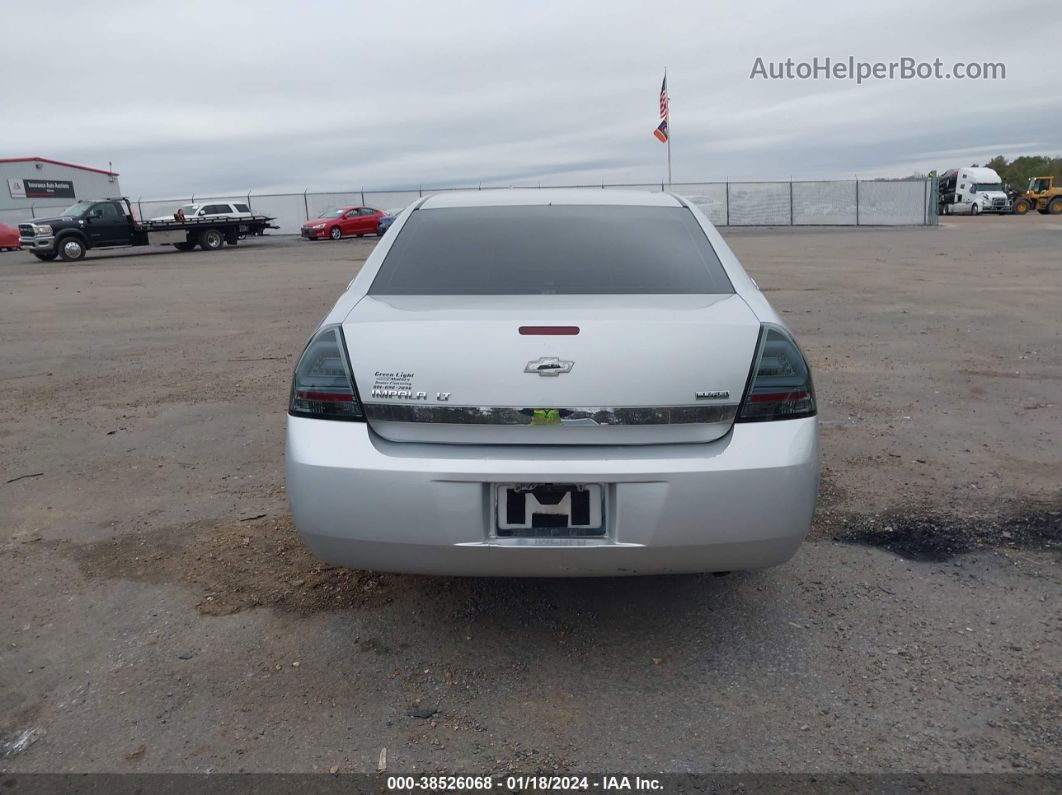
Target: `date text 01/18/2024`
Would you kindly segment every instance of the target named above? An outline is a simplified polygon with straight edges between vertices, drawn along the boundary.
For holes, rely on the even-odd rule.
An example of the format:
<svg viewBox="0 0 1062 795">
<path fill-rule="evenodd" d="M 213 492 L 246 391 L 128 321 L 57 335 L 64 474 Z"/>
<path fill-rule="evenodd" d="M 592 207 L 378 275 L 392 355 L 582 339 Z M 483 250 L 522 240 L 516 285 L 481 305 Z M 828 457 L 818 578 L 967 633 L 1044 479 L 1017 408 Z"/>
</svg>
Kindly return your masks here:
<svg viewBox="0 0 1062 795">
<path fill-rule="evenodd" d="M 604 775 L 599 777 L 579 776 L 515 775 L 496 779 L 490 776 L 443 776 L 390 776 L 387 780 L 387 790 L 395 791 L 490 791 L 496 788 L 501 791 L 523 792 L 530 791 L 639 791 L 650 792 L 663 790 L 663 783 L 659 778 L 621 775 Z"/>
</svg>

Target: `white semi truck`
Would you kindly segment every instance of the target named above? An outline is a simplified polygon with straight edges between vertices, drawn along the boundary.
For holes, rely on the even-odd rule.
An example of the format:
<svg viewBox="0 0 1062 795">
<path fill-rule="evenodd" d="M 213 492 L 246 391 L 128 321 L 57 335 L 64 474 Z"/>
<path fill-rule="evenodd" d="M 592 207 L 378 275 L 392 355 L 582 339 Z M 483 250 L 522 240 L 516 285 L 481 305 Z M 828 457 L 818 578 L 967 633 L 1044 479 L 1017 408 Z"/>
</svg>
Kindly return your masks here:
<svg viewBox="0 0 1062 795">
<path fill-rule="evenodd" d="M 1012 207 L 999 176 L 993 169 L 984 167 L 969 167 L 944 171 L 938 178 L 939 184 L 939 214 L 949 214 L 1011 213 Z"/>
</svg>

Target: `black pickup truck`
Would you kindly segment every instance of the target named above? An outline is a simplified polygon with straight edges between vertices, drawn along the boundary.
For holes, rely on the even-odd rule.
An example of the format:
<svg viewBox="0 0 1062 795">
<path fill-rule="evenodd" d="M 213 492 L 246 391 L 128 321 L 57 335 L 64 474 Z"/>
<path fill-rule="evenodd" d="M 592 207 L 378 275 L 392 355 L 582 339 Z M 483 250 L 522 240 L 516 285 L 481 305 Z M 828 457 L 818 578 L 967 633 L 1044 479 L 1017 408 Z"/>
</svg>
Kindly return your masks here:
<svg viewBox="0 0 1062 795">
<path fill-rule="evenodd" d="M 224 244 L 235 245 L 246 236 L 262 236 L 267 229 L 278 229 L 270 223 L 275 218 L 259 215 L 233 217 L 215 216 L 204 218 L 141 222 L 137 220 L 127 197 L 79 201 L 54 218 L 39 218 L 18 225 L 21 250 L 30 252 L 39 259 L 49 261 L 58 257 L 65 261 L 82 260 L 89 249 L 157 245 L 173 245 L 178 251 L 190 251 L 198 246 L 207 251 L 219 250 Z"/>
</svg>

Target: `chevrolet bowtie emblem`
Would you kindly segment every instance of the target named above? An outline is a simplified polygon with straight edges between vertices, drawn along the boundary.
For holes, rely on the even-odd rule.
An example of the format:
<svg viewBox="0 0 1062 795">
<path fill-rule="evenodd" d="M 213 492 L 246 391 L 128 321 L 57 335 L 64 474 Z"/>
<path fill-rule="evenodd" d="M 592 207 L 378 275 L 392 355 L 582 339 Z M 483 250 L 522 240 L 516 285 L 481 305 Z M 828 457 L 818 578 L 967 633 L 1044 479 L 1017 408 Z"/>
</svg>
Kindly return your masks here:
<svg viewBox="0 0 1062 795">
<path fill-rule="evenodd" d="M 571 371 L 574 365 L 574 361 L 562 360 L 556 357 L 543 357 L 527 363 L 524 372 L 537 374 L 541 376 L 557 376 L 563 373 L 567 373 Z"/>
</svg>

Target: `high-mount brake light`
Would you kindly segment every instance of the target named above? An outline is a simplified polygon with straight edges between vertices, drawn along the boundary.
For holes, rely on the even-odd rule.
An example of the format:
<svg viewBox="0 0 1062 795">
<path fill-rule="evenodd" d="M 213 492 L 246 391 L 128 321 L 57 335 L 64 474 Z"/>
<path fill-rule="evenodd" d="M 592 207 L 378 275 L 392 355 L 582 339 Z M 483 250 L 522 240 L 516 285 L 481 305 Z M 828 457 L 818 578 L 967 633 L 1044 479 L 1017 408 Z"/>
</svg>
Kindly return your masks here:
<svg viewBox="0 0 1062 795">
<path fill-rule="evenodd" d="M 804 356 L 788 332 L 778 326 L 764 324 L 761 328 L 754 364 L 738 416 L 737 422 L 748 422 L 791 419 L 814 416 L 816 412 L 816 403 L 811 374 Z"/>
<path fill-rule="evenodd" d="M 578 335 L 580 331 L 579 326 L 520 326 L 518 330 L 520 335 L 545 336 L 559 336 Z"/>
<path fill-rule="evenodd" d="M 337 325 L 322 328 L 308 343 L 295 369 L 289 405 L 289 414 L 296 416 L 335 420 L 364 421 L 364 413 L 354 384 L 341 328 Z"/>
</svg>

